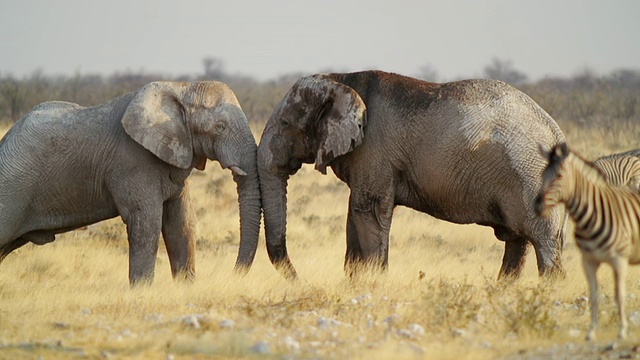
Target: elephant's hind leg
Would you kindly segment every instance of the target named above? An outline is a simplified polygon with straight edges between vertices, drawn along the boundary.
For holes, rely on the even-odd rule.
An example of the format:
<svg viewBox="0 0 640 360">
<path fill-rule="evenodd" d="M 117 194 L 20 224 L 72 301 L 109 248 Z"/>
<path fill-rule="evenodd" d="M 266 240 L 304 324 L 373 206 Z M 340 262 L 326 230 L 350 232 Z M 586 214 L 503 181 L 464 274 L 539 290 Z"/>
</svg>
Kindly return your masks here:
<svg viewBox="0 0 640 360">
<path fill-rule="evenodd" d="M 536 254 L 539 275 L 552 279 L 565 277 L 565 272 L 562 266 L 562 260 L 561 255 L 566 233 L 566 219 L 562 207 L 557 207 L 553 216 L 548 218 L 534 217 L 529 224 L 529 239 L 535 250 Z M 562 209 L 562 212 L 557 211 Z"/>
<path fill-rule="evenodd" d="M 520 277 L 525 265 L 527 255 L 529 248 L 529 244 L 526 238 L 517 235 L 511 231 L 501 226 L 494 226 L 494 235 L 500 240 L 505 242 L 505 249 L 501 268 L 499 272 L 498 279 L 501 280 L 511 278 L 516 278 Z"/>
<path fill-rule="evenodd" d="M 0 262 L 1 264 L 8 254 L 17 249 L 21 247 L 29 242 L 30 241 L 22 237 L 21 237 L 8 243 L 0 247 Z"/>
<path fill-rule="evenodd" d="M 498 278 L 500 280 L 512 278 L 513 279 L 520 277 L 524 268 L 529 247 L 528 241 L 524 238 L 517 238 L 517 239 L 505 242 L 505 250 L 501 267 Z"/>
</svg>

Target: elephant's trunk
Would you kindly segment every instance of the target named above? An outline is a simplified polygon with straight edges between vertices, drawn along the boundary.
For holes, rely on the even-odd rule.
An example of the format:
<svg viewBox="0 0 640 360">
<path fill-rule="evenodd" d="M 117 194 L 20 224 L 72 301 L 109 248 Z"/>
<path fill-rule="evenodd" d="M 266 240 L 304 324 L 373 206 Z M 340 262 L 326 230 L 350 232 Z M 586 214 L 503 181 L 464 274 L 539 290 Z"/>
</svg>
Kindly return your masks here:
<svg viewBox="0 0 640 360">
<path fill-rule="evenodd" d="M 240 230 L 241 234 L 239 250 L 235 267 L 235 271 L 242 274 L 246 273 L 249 269 L 254 259 L 258 243 L 258 238 L 260 229 L 261 213 L 261 199 L 256 161 L 256 153 L 257 149 L 253 136 L 250 132 L 246 136 L 251 140 L 246 140 L 249 145 L 244 148 L 240 157 L 241 161 L 239 165 L 246 173 L 246 175 L 233 174 L 233 178 L 237 185 L 240 219 Z"/>
<path fill-rule="evenodd" d="M 288 173 L 275 171 L 270 165 L 270 157 L 269 150 L 261 143 L 259 150 L 258 169 L 260 177 L 260 184 L 262 195 L 265 222 L 266 240 L 268 254 L 271 262 L 284 277 L 291 280 L 296 278 L 297 274 L 288 256 L 286 246 L 287 186 L 287 182 L 289 177 Z"/>
</svg>

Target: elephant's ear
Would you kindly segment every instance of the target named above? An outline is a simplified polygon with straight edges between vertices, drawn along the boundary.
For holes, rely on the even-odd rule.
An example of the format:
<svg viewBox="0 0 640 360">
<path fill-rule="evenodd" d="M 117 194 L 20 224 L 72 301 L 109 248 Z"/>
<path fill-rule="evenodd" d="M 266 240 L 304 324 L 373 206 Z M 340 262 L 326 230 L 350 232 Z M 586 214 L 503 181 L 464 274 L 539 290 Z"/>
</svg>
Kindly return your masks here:
<svg viewBox="0 0 640 360">
<path fill-rule="evenodd" d="M 324 88 L 328 96 L 318 113 L 318 121 L 316 129 L 318 142 L 316 152 L 315 169 L 326 175 L 326 167 L 333 159 L 354 150 L 362 141 L 364 128 L 366 121 L 366 105 L 358 93 L 352 88 L 329 79 L 319 77 L 318 81 L 322 82 L 321 88 Z"/>
<path fill-rule="evenodd" d="M 183 169 L 189 168 L 192 164 L 193 156 L 192 137 L 185 120 L 185 110 L 178 95 L 180 84 L 174 83 L 153 82 L 145 86 L 135 95 L 125 111 L 121 121 L 126 133 L 138 143 L 165 162 Z"/>
</svg>

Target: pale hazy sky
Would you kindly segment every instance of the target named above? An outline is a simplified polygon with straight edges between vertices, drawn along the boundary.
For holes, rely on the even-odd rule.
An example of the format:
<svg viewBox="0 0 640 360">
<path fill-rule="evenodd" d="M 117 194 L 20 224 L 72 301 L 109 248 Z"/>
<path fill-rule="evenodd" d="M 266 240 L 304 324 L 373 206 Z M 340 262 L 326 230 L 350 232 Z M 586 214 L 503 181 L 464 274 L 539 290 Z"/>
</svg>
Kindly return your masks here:
<svg viewBox="0 0 640 360">
<path fill-rule="evenodd" d="M 601 75 L 620 68 L 640 69 L 640 0 L 440 0 L 434 1 L 328 0 L 316 1 L 272 0 L 195 1 L 133 0 L 67 0 L 0 0 L 0 75 L 25 76 L 40 68 L 46 74 L 100 73 L 106 75 L 119 71 L 142 71 L 170 75 L 194 75 L 203 71 L 202 58 L 215 57 L 223 60 L 227 71 L 267 79 L 292 72 L 351 71 L 374 68 L 410 75 L 416 75 L 422 66 L 429 65 L 437 71 L 441 79 L 480 76 L 483 68 L 495 58 L 512 61 L 514 67 L 534 80 L 549 75 L 569 76 L 588 67 Z"/>
</svg>

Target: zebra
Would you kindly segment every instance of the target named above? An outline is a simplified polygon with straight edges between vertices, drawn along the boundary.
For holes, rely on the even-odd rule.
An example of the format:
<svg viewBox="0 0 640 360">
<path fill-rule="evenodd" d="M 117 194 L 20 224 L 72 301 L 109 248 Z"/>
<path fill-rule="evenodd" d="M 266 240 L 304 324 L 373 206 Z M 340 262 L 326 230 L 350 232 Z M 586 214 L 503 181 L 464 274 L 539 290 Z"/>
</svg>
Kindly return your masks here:
<svg viewBox="0 0 640 360">
<path fill-rule="evenodd" d="M 535 211 L 543 217 L 556 205 L 564 203 L 569 215 L 575 223 L 575 239 L 582 256 L 582 264 L 589 286 L 589 296 L 591 315 L 591 322 L 586 339 L 593 341 L 598 323 L 598 306 L 597 301 L 598 287 L 596 273 L 601 263 L 607 263 L 613 267 L 615 281 L 616 299 L 620 324 L 618 336 L 621 340 L 626 338 L 628 325 L 624 309 L 625 291 L 624 284 L 628 266 L 640 263 L 640 195 L 627 187 L 611 186 L 597 167 L 569 149 L 565 142 L 554 146 L 549 153 L 540 147 L 541 153 L 549 160 L 542 176 L 542 187 L 535 201 Z"/>
<path fill-rule="evenodd" d="M 609 183 L 613 185 L 622 186 L 626 185 L 637 192 L 640 192 L 640 149 L 622 153 L 604 156 L 594 161 L 593 163 L 603 174 Z"/>
</svg>

